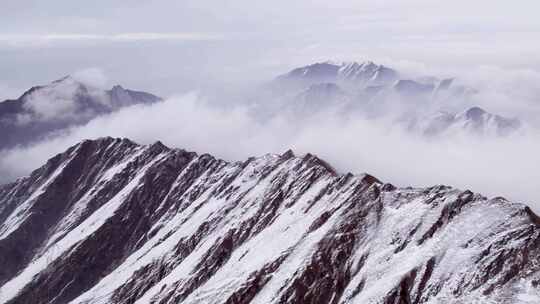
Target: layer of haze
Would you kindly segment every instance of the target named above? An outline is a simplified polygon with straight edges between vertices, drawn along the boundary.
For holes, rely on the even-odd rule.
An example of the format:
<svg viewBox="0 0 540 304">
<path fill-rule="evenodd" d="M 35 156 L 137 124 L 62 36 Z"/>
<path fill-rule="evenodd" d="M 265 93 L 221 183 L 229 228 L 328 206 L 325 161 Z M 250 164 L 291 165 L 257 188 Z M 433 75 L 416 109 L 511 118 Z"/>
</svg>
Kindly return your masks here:
<svg viewBox="0 0 540 304">
<path fill-rule="evenodd" d="M 540 154 L 540 138 L 537 133 L 531 130 L 524 135 L 501 138 L 478 139 L 466 135 L 431 141 L 391 127 L 385 120 L 344 119 L 328 111 L 297 122 L 279 116 L 263 123 L 254 118 L 247 107 L 239 106 L 227 109 L 209 104 L 195 94 L 188 95 L 173 97 L 153 106 L 134 106 L 108 116 L 95 119 L 85 126 L 73 129 L 64 136 L 46 141 L 31 147 L 15 149 L 0 155 L 0 167 L 5 177 L 26 174 L 44 163 L 46 159 L 83 139 L 106 136 L 127 137 L 145 145 L 160 140 L 170 146 L 200 152 L 207 152 L 230 161 L 245 160 L 248 156 L 283 152 L 291 147 L 298 155 L 309 152 L 315 153 L 328 161 L 342 172 L 368 172 L 383 180 L 402 186 L 428 186 L 436 184 L 446 184 L 469 189 L 491 196 L 504 196 L 510 199 L 530 204 L 535 210 L 540 211 L 540 195 L 537 189 L 540 178 L 540 163 L 536 160 Z"/>
</svg>

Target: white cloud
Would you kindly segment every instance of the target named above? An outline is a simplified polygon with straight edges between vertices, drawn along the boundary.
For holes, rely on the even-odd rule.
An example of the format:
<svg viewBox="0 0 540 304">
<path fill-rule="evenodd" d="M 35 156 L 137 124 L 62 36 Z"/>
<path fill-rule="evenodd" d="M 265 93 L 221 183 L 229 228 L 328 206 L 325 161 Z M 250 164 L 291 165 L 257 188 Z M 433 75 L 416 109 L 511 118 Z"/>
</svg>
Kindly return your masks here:
<svg viewBox="0 0 540 304">
<path fill-rule="evenodd" d="M 104 73 L 102 69 L 93 67 L 95 68 L 90 68 L 84 69 L 77 71 L 71 75 L 75 80 L 84 84 L 92 88 L 99 89 L 106 89 L 109 84 L 109 80 L 105 73 Z"/>
<path fill-rule="evenodd" d="M 540 163 L 536 161 L 540 152 L 540 135 L 532 132 L 522 136 L 482 140 L 465 136 L 427 141 L 396 129 L 388 128 L 384 122 L 363 119 L 345 120 L 326 112 L 300 122 L 278 117 L 263 124 L 248 113 L 248 109 L 241 106 L 226 109 L 208 104 L 193 94 L 185 96 L 172 98 L 153 106 L 134 106 L 108 116 L 93 120 L 85 126 L 73 129 L 65 136 L 49 140 L 28 148 L 19 148 L 4 153 L 0 159 L 0 167 L 6 176 L 15 176 L 25 174 L 43 164 L 48 157 L 83 139 L 105 136 L 126 137 L 145 144 L 160 140 L 169 146 L 183 148 L 201 153 L 207 152 L 229 160 L 242 160 L 251 155 L 261 155 L 269 152 L 280 153 L 291 147 L 299 154 L 310 152 L 321 156 L 343 172 L 350 171 L 357 173 L 368 172 L 386 181 L 402 185 L 428 186 L 436 184 L 446 184 L 469 189 L 491 196 L 505 196 L 510 199 L 530 203 L 535 210 L 540 211 L 540 195 L 536 189 L 540 176 Z"/>
<path fill-rule="evenodd" d="M 47 121 L 47 120 L 56 119 L 68 118 L 72 116 L 77 106 L 74 100 L 75 93 L 77 92 L 78 87 L 71 81 L 63 81 L 50 88 L 45 88 L 34 92 L 29 95 L 23 106 L 34 114 L 36 119 Z M 23 124 L 29 122 L 29 117 L 25 115 L 19 118 L 18 123 Z"/>
<path fill-rule="evenodd" d="M 71 75 L 54 82 L 30 93 L 22 106 L 27 110 L 27 113 L 21 114 L 17 117 L 17 123 L 23 125 L 33 121 L 59 121 L 75 119 L 83 121 L 94 115 L 91 109 L 82 109 L 81 104 L 77 102 L 77 95 L 82 93 L 87 94 L 92 97 L 92 101 L 98 102 L 104 105 L 108 105 L 110 101 L 106 93 L 108 83 L 108 79 L 100 68 L 87 68 L 76 72 Z M 84 87 L 84 92 L 81 92 L 82 88 L 81 83 Z"/>
</svg>

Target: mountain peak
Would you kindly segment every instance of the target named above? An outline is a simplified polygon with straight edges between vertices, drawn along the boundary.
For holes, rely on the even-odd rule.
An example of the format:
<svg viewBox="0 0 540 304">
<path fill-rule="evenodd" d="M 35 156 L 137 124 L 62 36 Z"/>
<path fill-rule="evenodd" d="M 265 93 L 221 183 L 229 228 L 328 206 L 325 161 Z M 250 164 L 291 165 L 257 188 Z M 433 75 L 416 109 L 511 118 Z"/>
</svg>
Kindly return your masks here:
<svg viewBox="0 0 540 304">
<path fill-rule="evenodd" d="M 326 61 L 312 64 L 294 69 L 288 73 L 277 77 L 277 82 L 286 83 L 296 82 L 301 86 L 310 85 L 324 82 L 328 83 L 351 84 L 363 86 L 387 84 L 397 79 L 398 75 L 397 71 L 375 63 L 371 61 L 367 61 L 359 63 L 354 61 L 350 62 L 342 62 Z"/>
<path fill-rule="evenodd" d="M 485 110 L 477 106 L 474 106 L 465 111 L 464 115 L 467 119 L 476 120 L 474 121 L 481 119 L 481 117 L 487 113 Z"/>
<path fill-rule="evenodd" d="M 118 85 L 114 85 L 111 89 L 111 91 L 123 91 L 125 90 L 122 86 L 117 84 Z"/>
<path fill-rule="evenodd" d="M 35 86 L 28 90 L 17 99 L 0 102 L 0 133 L 2 137 L 0 144 L 0 150 L 18 145 L 26 145 L 41 139 L 48 135 L 58 134 L 60 130 L 79 125 L 85 124 L 96 117 L 109 113 L 128 106 L 139 104 L 150 104 L 160 101 L 159 97 L 145 92 L 128 90 L 123 88 L 119 85 L 114 86 L 111 90 L 106 90 L 92 86 L 88 86 L 71 75 L 68 75 L 44 85 Z"/>
<path fill-rule="evenodd" d="M 288 149 L 287 151 L 282 154 L 281 153 L 281 157 L 285 159 L 289 159 L 295 157 L 296 157 L 293 150 L 292 149 Z"/>
</svg>

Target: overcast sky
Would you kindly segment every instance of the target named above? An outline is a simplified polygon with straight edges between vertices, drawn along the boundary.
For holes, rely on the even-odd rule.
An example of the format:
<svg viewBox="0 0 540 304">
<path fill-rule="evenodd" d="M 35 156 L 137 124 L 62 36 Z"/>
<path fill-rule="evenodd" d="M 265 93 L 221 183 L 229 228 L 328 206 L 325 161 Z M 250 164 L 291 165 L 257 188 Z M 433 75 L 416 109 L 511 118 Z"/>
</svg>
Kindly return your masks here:
<svg viewBox="0 0 540 304">
<path fill-rule="evenodd" d="M 131 88 L 142 89 L 165 96 L 211 85 L 263 80 L 296 66 L 320 60 L 372 60 L 400 67 L 433 69 L 462 68 L 472 65 L 482 65 L 540 70 L 540 17 L 540 0 L 507 1 L 500 0 L 450 1 L 414 0 L 359 1 L 239 0 L 233 1 L 177 0 L 116 0 L 75 1 L 67 0 L 2 0 L 0 6 L 0 97 L 15 95 L 33 85 L 47 82 L 82 69 L 99 68 L 105 71 L 111 83 L 119 83 Z"/>
</svg>

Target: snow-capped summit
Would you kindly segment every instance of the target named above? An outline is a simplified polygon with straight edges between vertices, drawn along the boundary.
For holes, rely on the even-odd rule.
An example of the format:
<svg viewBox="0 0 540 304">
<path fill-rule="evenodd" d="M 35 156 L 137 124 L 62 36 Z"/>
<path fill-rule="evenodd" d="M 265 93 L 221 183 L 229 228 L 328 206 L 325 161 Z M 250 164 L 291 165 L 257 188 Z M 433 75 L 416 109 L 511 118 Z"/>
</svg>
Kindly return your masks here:
<svg viewBox="0 0 540 304">
<path fill-rule="evenodd" d="M 353 62 L 347 62 L 339 63 L 327 61 L 306 66 L 294 69 L 288 73 L 277 77 L 276 82 L 282 85 L 288 85 L 294 87 L 308 87 L 314 84 L 331 82 L 351 86 L 363 87 L 371 85 L 375 85 L 388 84 L 394 81 L 398 78 L 398 73 L 394 70 L 384 66 L 376 64 L 370 61 L 361 63 Z"/>
<path fill-rule="evenodd" d="M 351 62 L 342 64 L 339 70 L 339 77 L 345 80 L 358 82 L 364 84 L 375 85 L 379 85 L 388 84 L 394 81 L 398 78 L 398 73 L 394 70 L 384 66 L 376 64 L 371 61 L 368 61 L 363 63 Z"/>
</svg>

